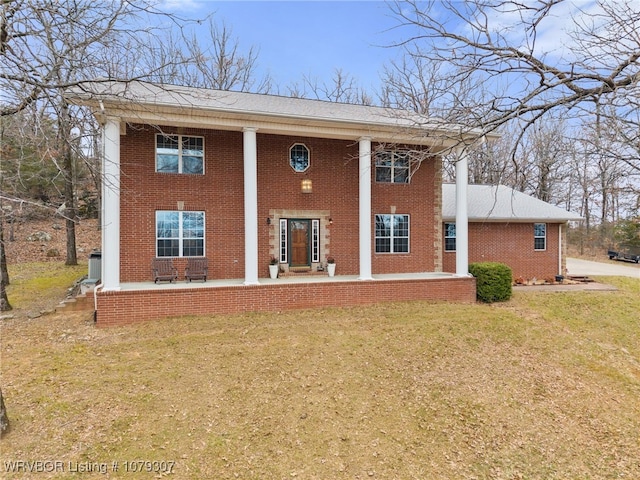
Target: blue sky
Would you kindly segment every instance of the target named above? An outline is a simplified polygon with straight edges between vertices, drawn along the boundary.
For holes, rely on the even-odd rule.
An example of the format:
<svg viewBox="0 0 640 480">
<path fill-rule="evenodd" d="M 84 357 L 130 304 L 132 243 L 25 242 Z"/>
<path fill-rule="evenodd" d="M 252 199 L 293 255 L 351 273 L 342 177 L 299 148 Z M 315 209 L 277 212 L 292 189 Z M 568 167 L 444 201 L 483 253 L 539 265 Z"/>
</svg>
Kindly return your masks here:
<svg viewBox="0 0 640 480">
<path fill-rule="evenodd" d="M 335 69 L 341 69 L 355 79 L 359 85 L 370 93 L 378 92 L 379 77 L 384 65 L 389 59 L 398 57 L 398 49 L 384 48 L 400 37 L 400 32 L 394 28 L 399 22 L 392 17 L 389 6 L 383 1 L 233 1 L 196 0 L 186 1 L 174 0 L 182 6 L 190 5 L 189 16 L 201 16 L 212 11 L 217 22 L 225 22 L 243 50 L 253 46 L 259 49 L 258 64 L 262 73 L 269 73 L 273 79 L 274 86 L 282 91 L 289 84 L 302 81 L 304 75 L 328 83 Z"/>
</svg>

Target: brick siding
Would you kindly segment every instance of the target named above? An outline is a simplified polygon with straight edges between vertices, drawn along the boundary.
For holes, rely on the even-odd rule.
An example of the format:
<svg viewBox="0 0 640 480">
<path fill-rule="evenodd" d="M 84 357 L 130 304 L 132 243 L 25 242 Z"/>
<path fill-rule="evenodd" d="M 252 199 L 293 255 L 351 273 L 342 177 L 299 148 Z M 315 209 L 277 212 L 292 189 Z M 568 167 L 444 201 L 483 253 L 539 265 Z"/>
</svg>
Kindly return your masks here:
<svg viewBox="0 0 640 480">
<path fill-rule="evenodd" d="M 286 310 L 338 306 L 368 305 L 381 302 L 424 300 L 469 303 L 475 302 L 475 278 L 471 277 L 429 279 L 358 281 L 323 283 L 288 283 L 252 286 L 236 286 L 203 288 L 165 289 L 99 292 L 98 297 L 97 326 L 102 327 L 130 324 L 153 319 L 186 315 L 229 314 L 252 311 L 271 312 Z"/>
<path fill-rule="evenodd" d="M 244 220 L 242 132 L 192 129 L 163 129 L 164 133 L 204 136 L 205 146 L 205 175 L 155 173 L 155 135 L 158 130 L 148 126 L 132 125 L 121 139 L 121 256 L 120 273 L 122 282 L 138 282 L 151 280 L 150 262 L 155 255 L 155 210 L 178 210 L 178 202 L 183 202 L 185 210 L 205 211 L 205 252 L 209 261 L 211 278 L 225 279 L 244 278 Z M 324 249 L 328 243 L 332 254 L 344 275 L 359 274 L 358 231 L 358 142 L 325 139 L 271 135 L 257 133 L 258 176 L 258 259 L 266 265 L 272 253 L 279 226 L 273 217 L 273 211 L 295 211 L 318 212 L 317 218 L 332 218 L 330 227 L 324 221 L 321 227 L 329 236 L 323 239 L 320 255 L 323 260 L 328 256 Z M 373 181 L 375 171 L 372 167 L 372 214 L 410 214 L 410 254 L 373 254 L 372 269 L 373 274 L 434 271 L 439 270 L 439 242 L 441 226 L 433 217 L 439 202 L 441 163 L 439 159 L 424 161 L 409 184 L 386 184 Z M 295 173 L 289 165 L 289 148 L 295 143 L 304 143 L 310 151 L 310 168 L 304 173 Z M 301 181 L 306 178 L 313 181 L 313 194 L 301 194 Z M 175 264 L 180 272 L 184 271 L 187 259 L 175 258 Z M 266 269 L 260 269 L 261 275 L 268 276 Z"/>
<path fill-rule="evenodd" d="M 559 256 L 558 245 L 559 224 L 547 224 L 546 251 L 534 251 L 534 230 L 533 223 L 483 223 L 469 222 L 469 263 L 489 261 L 504 263 L 512 269 L 514 279 L 521 277 L 527 280 L 535 278 L 541 280 L 551 278 L 558 274 L 558 260 Z M 445 272 L 455 272 L 455 252 L 445 252 L 443 254 L 443 267 Z"/>
</svg>

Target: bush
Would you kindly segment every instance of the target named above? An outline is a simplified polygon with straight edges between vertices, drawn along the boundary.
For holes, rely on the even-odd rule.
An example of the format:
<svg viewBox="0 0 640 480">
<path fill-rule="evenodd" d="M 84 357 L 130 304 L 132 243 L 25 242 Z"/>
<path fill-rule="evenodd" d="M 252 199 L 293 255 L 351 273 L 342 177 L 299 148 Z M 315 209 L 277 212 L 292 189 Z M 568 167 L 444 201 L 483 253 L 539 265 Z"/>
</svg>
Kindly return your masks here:
<svg viewBox="0 0 640 480">
<path fill-rule="evenodd" d="M 512 295 L 512 270 L 506 265 L 494 262 L 483 262 L 479 263 L 473 263 L 469 265 L 469 272 L 476 278 L 477 298 L 478 300 L 486 303 L 490 303 L 509 300 Z"/>
</svg>

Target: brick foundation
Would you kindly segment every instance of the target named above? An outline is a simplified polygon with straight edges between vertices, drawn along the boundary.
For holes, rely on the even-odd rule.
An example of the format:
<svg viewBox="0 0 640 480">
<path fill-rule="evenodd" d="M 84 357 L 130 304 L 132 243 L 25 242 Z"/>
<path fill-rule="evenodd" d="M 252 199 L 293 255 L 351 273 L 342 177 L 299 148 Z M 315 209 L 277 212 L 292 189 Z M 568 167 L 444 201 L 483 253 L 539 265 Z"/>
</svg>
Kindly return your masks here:
<svg viewBox="0 0 640 480">
<path fill-rule="evenodd" d="M 134 290 L 103 292 L 98 294 L 97 326 L 102 327 L 130 324 L 148 320 L 185 315 L 231 314 L 250 311 L 271 312 L 286 310 L 338 306 L 342 307 L 372 304 L 382 302 L 424 300 L 475 303 L 475 277 L 448 277 L 443 278 L 363 281 L 349 281 L 314 283 L 288 283 L 251 286 L 217 286 L 209 288 L 193 288 Z"/>
</svg>

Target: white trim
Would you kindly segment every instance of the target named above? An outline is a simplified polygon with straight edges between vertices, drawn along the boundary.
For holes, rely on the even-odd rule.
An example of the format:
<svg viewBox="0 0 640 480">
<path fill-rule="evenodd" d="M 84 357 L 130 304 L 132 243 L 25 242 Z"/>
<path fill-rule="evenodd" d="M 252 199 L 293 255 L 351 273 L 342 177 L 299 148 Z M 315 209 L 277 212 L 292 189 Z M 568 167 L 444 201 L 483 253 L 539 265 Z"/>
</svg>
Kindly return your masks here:
<svg viewBox="0 0 640 480">
<path fill-rule="evenodd" d="M 258 285 L 258 220 L 257 216 L 258 212 L 257 187 L 257 141 L 256 128 L 245 127 L 243 130 L 243 154 L 244 176 L 244 214 L 245 218 L 244 227 L 245 249 L 245 285 Z"/>
</svg>

